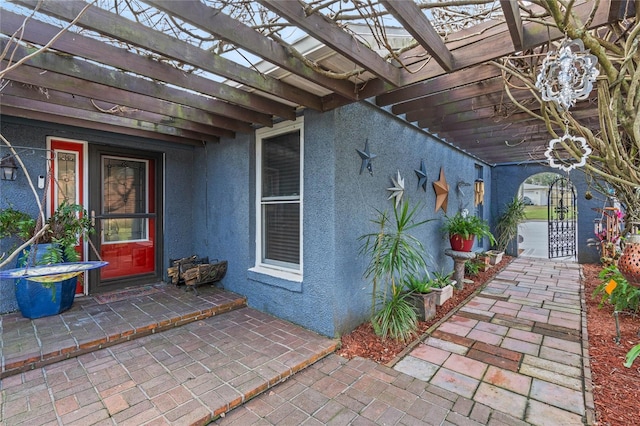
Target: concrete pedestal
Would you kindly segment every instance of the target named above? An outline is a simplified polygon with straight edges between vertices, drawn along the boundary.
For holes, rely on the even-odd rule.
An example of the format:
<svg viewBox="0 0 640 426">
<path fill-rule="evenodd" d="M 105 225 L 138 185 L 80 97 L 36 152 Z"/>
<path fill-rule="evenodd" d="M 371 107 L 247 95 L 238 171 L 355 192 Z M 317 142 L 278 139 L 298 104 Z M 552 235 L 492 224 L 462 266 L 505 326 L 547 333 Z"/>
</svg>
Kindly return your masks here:
<svg viewBox="0 0 640 426">
<path fill-rule="evenodd" d="M 454 262 L 454 273 L 452 279 L 456 281 L 456 289 L 464 289 L 464 274 L 465 270 L 464 266 L 466 261 L 474 259 L 476 256 L 476 252 L 465 252 L 457 251 L 450 249 L 445 249 L 445 255 L 453 258 Z"/>
</svg>

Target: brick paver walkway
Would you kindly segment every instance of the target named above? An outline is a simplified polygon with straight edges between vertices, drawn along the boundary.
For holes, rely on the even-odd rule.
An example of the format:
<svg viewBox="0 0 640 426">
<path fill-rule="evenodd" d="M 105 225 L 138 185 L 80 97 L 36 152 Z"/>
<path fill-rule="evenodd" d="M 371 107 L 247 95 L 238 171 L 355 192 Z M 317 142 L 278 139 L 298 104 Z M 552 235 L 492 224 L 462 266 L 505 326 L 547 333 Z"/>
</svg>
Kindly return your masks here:
<svg viewBox="0 0 640 426">
<path fill-rule="evenodd" d="M 93 352 L 27 372 L 6 377 L 1 381 L 0 424 L 15 425 L 124 425 L 177 425 L 206 424 L 213 418 L 241 404 L 335 350 L 337 342 L 323 337 L 299 327 L 249 308 L 235 310 Z"/>
<path fill-rule="evenodd" d="M 277 424 L 282 425 L 346 424 L 363 425 L 427 424 L 442 425 L 564 425 L 593 423 L 593 405 L 579 264 L 518 258 L 452 316 L 440 324 L 392 368 L 359 358 L 348 360 L 331 353 L 337 342 L 246 307 L 211 316 L 210 306 L 203 309 L 209 317 L 189 322 L 203 312 L 181 313 L 182 320 L 156 318 L 148 325 L 136 323 L 140 306 L 160 316 L 177 308 L 157 307 L 153 303 L 116 305 L 124 328 L 120 336 L 139 334 L 140 338 L 99 349 L 80 331 L 82 323 L 103 339 L 98 330 L 110 328 L 98 312 L 107 308 L 93 306 L 93 316 L 76 317 L 75 325 L 48 327 L 45 321 L 33 330 L 10 323 L 18 318 L 2 316 L 4 354 L 13 353 L 14 364 L 19 362 L 19 337 L 4 330 L 25 333 L 25 344 L 37 364 L 46 352 L 31 343 L 50 329 L 49 341 L 62 341 L 71 332 L 75 357 L 28 371 L 6 370 L 0 385 L 0 424 L 155 425 L 205 424 L 212 420 L 221 425 Z M 182 312 L 181 303 L 199 303 L 191 293 L 175 306 Z M 231 303 L 235 304 L 233 295 L 219 296 Z M 55 321 L 68 322 L 70 316 Z M 61 348 L 60 358 L 68 357 Z M 126 309 L 134 316 L 127 319 Z"/>
<path fill-rule="evenodd" d="M 486 288 L 440 326 L 422 343 L 395 365 L 395 369 L 469 399 L 533 424 L 545 424 L 548 419 L 553 419 L 553 424 L 581 424 L 593 418 L 593 404 L 589 386 L 585 389 L 584 372 L 588 365 L 587 347 L 582 332 L 587 333 L 582 314 L 582 296 L 579 264 L 538 259 L 518 258 L 492 280 Z"/>
<path fill-rule="evenodd" d="M 239 426 L 252 425 L 319 425 L 450 425 L 471 426 L 488 425 L 503 426 L 508 425 L 519 426 L 527 423 L 435 385 L 431 385 L 421 380 L 369 360 L 358 358 L 347 360 L 337 355 L 332 354 L 294 376 L 278 386 L 241 406 L 215 422 L 219 425 Z"/>
<path fill-rule="evenodd" d="M 586 323 L 582 313 L 582 299 L 579 264 L 520 258 L 506 267 L 487 287 L 447 320 L 441 323 L 424 342 L 415 347 L 392 368 L 361 359 L 346 360 L 336 355 L 331 355 L 216 421 L 220 425 L 285 424 L 426 425 L 580 425 L 593 423 L 593 406 L 586 340 Z"/>
<path fill-rule="evenodd" d="M 59 315 L 45 317 L 32 320 L 25 318 L 18 312 L 0 315 L 0 358 L 2 366 L 0 373 L 0 378 L 46 365 L 100 348 L 109 346 L 206 318 L 246 306 L 246 298 L 234 293 L 222 290 L 212 286 L 203 286 L 197 297 L 191 291 L 187 292 L 181 287 L 165 284 L 159 284 L 154 287 L 160 291 L 142 296 L 137 296 L 101 305 L 92 297 L 77 297 L 71 309 Z"/>
</svg>

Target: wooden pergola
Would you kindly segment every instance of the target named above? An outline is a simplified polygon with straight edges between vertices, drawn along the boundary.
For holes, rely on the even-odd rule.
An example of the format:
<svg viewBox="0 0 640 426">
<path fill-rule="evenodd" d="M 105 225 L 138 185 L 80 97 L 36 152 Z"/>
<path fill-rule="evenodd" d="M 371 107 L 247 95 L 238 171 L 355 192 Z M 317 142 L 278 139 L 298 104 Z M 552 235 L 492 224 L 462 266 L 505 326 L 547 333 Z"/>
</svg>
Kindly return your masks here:
<svg viewBox="0 0 640 426">
<path fill-rule="evenodd" d="M 168 20 L 182 22 L 213 39 L 218 39 L 260 58 L 267 71 L 239 63 L 127 17 L 83 1 L 13 0 L 0 9 L 1 48 L 6 52 L 1 68 L 26 57 L 55 38 L 47 51 L 39 53 L 14 70 L 6 73 L 0 94 L 0 105 L 2 114 L 147 137 L 177 143 L 197 144 L 235 136 L 278 121 L 294 119 L 302 107 L 324 112 L 365 98 L 490 164 L 541 160 L 550 136 L 542 121 L 515 109 L 505 90 L 506 82 L 502 70 L 491 62 L 507 57 L 544 52 L 550 41 L 564 37 L 545 17 L 524 21 L 517 1 L 500 0 L 502 19 L 486 21 L 443 38 L 414 1 L 380 0 L 381 4 L 419 45 L 401 53 L 396 60 L 386 60 L 347 29 L 300 1 L 257 0 L 288 25 L 296 27 L 317 41 L 321 48 L 299 54 L 286 41 L 265 35 L 221 11 L 199 1 L 143 0 L 147 7 L 165 14 Z M 626 1 L 600 0 L 594 14 L 592 0 L 574 6 L 575 15 L 594 29 L 622 19 L 629 6 Z M 572 113 L 580 122 L 598 128 L 598 110 L 593 97 L 578 104 Z M 532 98 L 530 91 L 512 88 L 513 97 L 527 104 Z M 38 11 L 29 20 L 22 7 Z M 75 26 L 60 34 L 61 28 L 74 20 Z M 346 78 L 334 78 L 351 70 L 358 70 Z M 55 23 L 47 22 L 42 16 L 55 17 Z M 533 111 L 540 105 L 528 104 Z"/>
</svg>

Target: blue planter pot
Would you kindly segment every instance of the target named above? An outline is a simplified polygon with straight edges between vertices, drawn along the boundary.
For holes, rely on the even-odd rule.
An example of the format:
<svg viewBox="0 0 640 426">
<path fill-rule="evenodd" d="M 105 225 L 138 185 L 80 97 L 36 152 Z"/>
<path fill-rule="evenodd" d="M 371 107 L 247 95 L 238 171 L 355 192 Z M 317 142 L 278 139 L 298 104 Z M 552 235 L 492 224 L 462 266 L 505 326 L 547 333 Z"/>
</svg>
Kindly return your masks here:
<svg viewBox="0 0 640 426">
<path fill-rule="evenodd" d="M 66 280 L 49 283 L 43 283 L 22 279 L 16 280 L 16 287 L 15 292 L 18 305 L 23 316 L 31 319 L 54 315 L 58 314 L 67 310 L 72 306 L 74 300 L 77 281 L 77 276 Z"/>
<path fill-rule="evenodd" d="M 72 306 L 74 300 L 77 281 L 77 276 L 68 279 L 55 282 L 42 283 L 19 278 L 15 282 L 15 293 L 18 305 L 23 316 L 31 319 L 54 315 L 58 314 L 67 310 Z M 35 259 L 31 257 L 28 248 L 17 258 L 17 267 L 24 267 L 28 260 L 32 265 L 37 264 L 42 257 L 46 253 L 48 244 L 40 244 L 37 249 Z"/>
</svg>

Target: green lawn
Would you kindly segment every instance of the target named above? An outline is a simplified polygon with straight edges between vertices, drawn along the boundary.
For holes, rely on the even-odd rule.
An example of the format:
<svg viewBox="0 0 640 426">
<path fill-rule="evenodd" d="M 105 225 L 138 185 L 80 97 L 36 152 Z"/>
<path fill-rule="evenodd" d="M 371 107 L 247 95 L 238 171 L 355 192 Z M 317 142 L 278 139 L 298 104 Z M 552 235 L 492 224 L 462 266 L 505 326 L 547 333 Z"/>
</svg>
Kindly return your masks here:
<svg viewBox="0 0 640 426">
<path fill-rule="evenodd" d="M 546 205 L 542 206 L 537 206 L 525 206 L 525 211 L 527 220 L 548 220 L 548 210 Z"/>
</svg>

